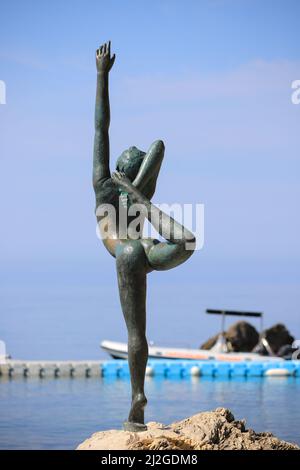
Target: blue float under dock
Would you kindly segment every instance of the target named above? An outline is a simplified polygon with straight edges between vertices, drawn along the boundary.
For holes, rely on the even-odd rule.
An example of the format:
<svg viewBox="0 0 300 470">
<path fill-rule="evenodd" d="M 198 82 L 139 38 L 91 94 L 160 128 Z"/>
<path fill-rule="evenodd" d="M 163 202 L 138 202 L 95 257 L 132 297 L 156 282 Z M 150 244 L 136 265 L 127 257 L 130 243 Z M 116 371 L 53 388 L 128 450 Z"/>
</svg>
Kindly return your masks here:
<svg viewBox="0 0 300 470">
<path fill-rule="evenodd" d="M 225 362 L 203 361 L 159 360 L 150 360 L 147 364 L 146 375 L 155 377 L 176 378 L 181 378 L 193 376 L 228 377 L 249 377 L 278 376 L 289 376 L 300 377 L 300 361 L 256 362 L 252 361 L 246 362 L 237 362 L 235 363 Z M 125 377 L 129 377 L 129 371 L 128 362 L 124 360 L 112 360 L 110 361 L 104 361 L 101 366 L 102 370 L 102 376 L 108 376 Z"/>
</svg>

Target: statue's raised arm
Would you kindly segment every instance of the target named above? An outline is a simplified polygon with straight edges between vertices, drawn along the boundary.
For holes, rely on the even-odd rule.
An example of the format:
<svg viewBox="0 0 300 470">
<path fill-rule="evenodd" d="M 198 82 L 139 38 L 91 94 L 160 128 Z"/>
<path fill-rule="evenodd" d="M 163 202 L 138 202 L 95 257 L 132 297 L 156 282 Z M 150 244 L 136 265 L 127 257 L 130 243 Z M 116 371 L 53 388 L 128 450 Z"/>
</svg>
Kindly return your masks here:
<svg viewBox="0 0 300 470">
<path fill-rule="evenodd" d="M 97 84 L 95 111 L 95 127 L 94 150 L 93 175 L 93 182 L 95 190 L 102 179 L 110 177 L 109 158 L 109 134 L 110 116 L 109 93 L 109 73 L 115 61 L 115 53 L 111 58 L 110 47 L 110 40 L 109 42 L 99 47 L 96 52 Z"/>
</svg>

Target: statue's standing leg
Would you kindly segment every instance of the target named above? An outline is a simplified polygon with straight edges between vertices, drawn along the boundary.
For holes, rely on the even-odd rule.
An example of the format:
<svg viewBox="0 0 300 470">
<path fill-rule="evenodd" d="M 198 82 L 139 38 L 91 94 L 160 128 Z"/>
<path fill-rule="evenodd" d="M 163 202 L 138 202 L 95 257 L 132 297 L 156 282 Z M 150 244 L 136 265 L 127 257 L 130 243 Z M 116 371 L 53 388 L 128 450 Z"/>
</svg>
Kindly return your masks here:
<svg viewBox="0 0 300 470">
<path fill-rule="evenodd" d="M 131 431 L 142 431 L 147 429 L 144 423 L 144 408 L 147 402 L 144 392 L 145 370 L 148 357 L 148 346 L 146 338 L 146 289 L 147 259 L 142 245 L 139 240 L 132 240 L 120 244 L 116 250 L 116 263 L 117 267 L 119 291 L 122 309 L 124 316 L 128 332 L 128 358 L 130 371 L 132 392 L 132 401 L 128 421 L 124 423 L 124 429 Z"/>
</svg>

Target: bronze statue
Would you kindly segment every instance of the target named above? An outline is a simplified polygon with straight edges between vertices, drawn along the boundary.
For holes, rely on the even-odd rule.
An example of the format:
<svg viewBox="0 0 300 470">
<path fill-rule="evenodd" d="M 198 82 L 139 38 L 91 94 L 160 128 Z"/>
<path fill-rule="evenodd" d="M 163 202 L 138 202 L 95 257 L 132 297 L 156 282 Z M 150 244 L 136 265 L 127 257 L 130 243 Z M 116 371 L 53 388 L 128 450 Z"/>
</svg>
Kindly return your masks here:
<svg viewBox="0 0 300 470">
<path fill-rule="evenodd" d="M 148 346 L 145 333 L 146 327 L 146 277 L 149 272 L 171 269 L 186 261 L 192 254 L 195 246 L 195 238 L 193 234 L 150 202 L 154 193 L 158 176 L 164 155 L 164 145 L 161 140 L 155 141 L 145 153 L 135 147 L 131 147 L 123 152 L 117 161 L 115 172 L 111 174 L 109 164 L 109 134 L 110 116 L 109 93 L 109 73 L 115 61 L 115 55 L 111 56 L 110 49 L 110 41 L 96 50 L 97 83 L 95 114 L 95 129 L 93 175 L 93 182 L 96 198 L 96 216 L 105 247 L 116 260 L 119 292 L 122 309 L 128 332 L 128 358 L 131 378 L 132 400 L 128 421 L 124 423 L 124 430 L 141 431 L 146 429 L 144 422 L 144 408 L 147 402 L 144 391 L 145 370 L 148 357 Z M 120 211 L 125 210 L 127 217 L 127 229 L 135 217 L 130 214 L 130 207 L 135 204 L 141 207 L 143 218 L 147 218 L 157 231 L 166 241 L 162 242 L 149 238 L 142 238 L 143 222 L 136 225 L 137 236 L 128 233 L 120 238 L 121 221 Z M 112 217 L 109 212 L 98 216 L 98 209 L 111 204 L 115 211 L 116 217 Z M 110 231 L 107 237 L 109 225 Z"/>
</svg>

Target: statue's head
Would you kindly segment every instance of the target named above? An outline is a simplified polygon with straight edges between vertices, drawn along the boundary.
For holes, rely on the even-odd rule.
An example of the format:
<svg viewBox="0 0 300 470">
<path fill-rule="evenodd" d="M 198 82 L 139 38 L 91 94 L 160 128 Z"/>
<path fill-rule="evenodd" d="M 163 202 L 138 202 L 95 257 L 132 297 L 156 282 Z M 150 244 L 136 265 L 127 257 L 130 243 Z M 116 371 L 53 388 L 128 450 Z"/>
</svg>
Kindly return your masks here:
<svg viewBox="0 0 300 470">
<path fill-rule="evenodd" d="M 133 146 L 123 152 L 117 160 L 116 169 L 118 171 L 124 172 L 127 177 L 132 181 L 134 180 L 137 175 L 143 160 L 146 153 Z"/>
</svg>

